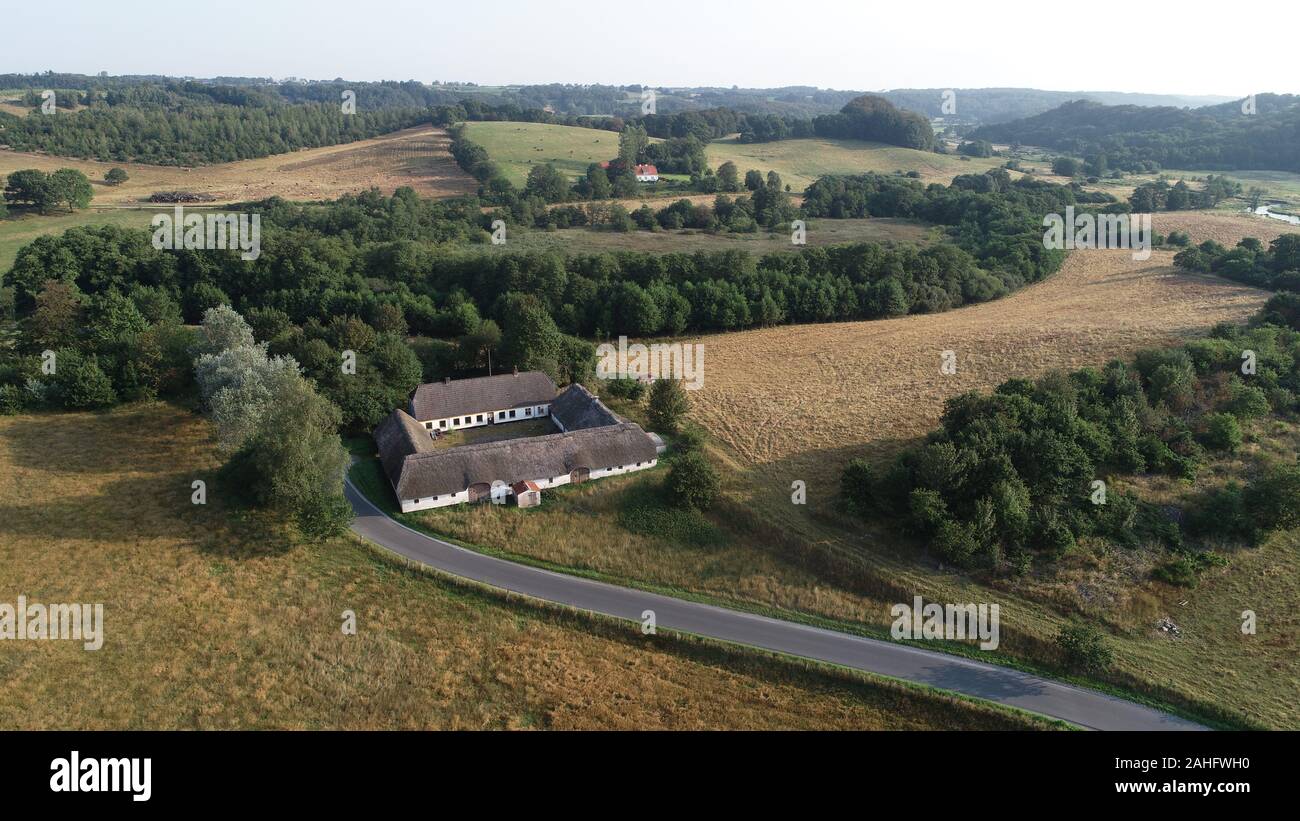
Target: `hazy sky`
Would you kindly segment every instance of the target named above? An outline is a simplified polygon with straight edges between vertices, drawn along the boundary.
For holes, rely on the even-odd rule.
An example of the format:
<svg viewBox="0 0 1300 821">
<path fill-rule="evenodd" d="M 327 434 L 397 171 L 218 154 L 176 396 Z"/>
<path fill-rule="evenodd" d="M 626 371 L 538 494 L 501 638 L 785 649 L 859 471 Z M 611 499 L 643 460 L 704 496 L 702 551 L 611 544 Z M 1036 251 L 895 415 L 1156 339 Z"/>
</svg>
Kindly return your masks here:
<svg viewBox="0 0 1300 821">
<path fill-rule="evenodd" d="M 224 75 L 369 80 L 463 80 L 492 84 L 548 82 L 761 87 L 800 85 L 862 90 L 1005 86 L 1241 96 L 1262 91 L 1300 92 L 1300 73 L 1291 69 L 1299 11 L 1293 2 L 1126 2 L 901 0 L 890 4 L 821 0 L 657 0 L 636 4 L 566 0 L 483 0 L 457 3 L 407 0 L 262 0 L 258 2 L 159 2 L 155 0 L 0 0 L 5 35 L 0 72 L 64 71 L 113 74 Z"/>
</svg>

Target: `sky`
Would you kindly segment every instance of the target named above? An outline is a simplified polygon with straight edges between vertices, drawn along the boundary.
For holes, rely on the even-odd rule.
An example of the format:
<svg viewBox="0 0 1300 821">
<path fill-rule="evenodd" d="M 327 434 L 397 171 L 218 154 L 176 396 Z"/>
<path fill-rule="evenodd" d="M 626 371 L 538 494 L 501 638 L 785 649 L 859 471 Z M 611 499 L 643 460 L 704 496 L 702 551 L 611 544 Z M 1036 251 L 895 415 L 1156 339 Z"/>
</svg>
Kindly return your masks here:
<svg viewBox="0 0 1300 821">
<path fill-rule="evenodd" d="M 917 0 L 883 4 L 862 0 L 660 0 L 636 4 L 566 0 L 494 0 L 452 3 L 441 0 L 281 0 L 159 3 L 155 0 L 0 0 L 0 17 L 8 34 L 0 51 L 0 73 L 50 71 L 90 73 L 368 80 L 470 81 L 485 85 L 551 83 L 767 87 L 803 85 L 840 89 L 1023 87 L 1068 91 L 1120 91 L 1241 97 L 1258 92 L 1300 93 L 1300 72 L 1280 70 L 1291 62 L 1300 7 L 1292 2 L 1137 1 L 1125 3 Z"/>
</svg>

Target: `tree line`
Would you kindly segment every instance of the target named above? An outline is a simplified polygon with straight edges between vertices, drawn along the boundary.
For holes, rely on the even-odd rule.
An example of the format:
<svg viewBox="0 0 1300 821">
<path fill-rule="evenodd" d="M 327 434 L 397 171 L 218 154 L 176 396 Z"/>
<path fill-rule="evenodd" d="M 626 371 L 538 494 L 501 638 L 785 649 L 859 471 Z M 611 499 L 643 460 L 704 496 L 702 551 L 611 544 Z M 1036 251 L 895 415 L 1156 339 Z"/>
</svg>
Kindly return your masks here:
<svg viewBox="0 0 1300 821">
<path fill-rule="evenodd" d="M 18 151 L 40 151 L 59 156 L 161 165 L 203 166 L 361 140 L 428 122 L 427 109 L 388 108 L 344 114 L 338 101 L 326 103 L 252 105 L 242 102 L 210 102 L 169 106 L 166 101 L 150 106 L 98 103 L 74 113 L 17 117 L 0 111 L 0 143 Z"/>
</svg>

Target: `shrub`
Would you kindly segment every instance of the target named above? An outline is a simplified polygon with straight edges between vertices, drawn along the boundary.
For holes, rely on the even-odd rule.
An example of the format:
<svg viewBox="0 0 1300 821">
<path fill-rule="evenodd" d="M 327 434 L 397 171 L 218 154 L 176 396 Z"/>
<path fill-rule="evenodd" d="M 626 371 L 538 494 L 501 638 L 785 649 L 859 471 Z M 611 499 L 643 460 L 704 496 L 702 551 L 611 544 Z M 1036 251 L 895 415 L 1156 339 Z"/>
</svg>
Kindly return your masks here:
<svg viewBox="0 0 1300 821">
<path fill-rule="evenodd" d="M 1229 389 L 1230 398 L 1226 409 L 1240 419 L 1246 419 L 1262 417 L 1270 412 L 1270 406 L 1265 391 L 1258 387 L 1236 380 L 1231 385 Z"/>
<path fill-rule="evenodd" d="M 1270 469 L 1247 485 L 1243 495 L 1243 508 L 1253 519 L 1262 531 L 1277 529 L 1290 529 L 1300 525 L 1300 466 L 1288 465 Z"/>
<path fill-rule="evenodd" d="M 842 508 L 850 514 L 865 516 L 873 510 L 872 491 L 875 481 L 873 467 L 864 459 L 856 458 L 849 461 L 841 473 L 840 500 Z"/>
<path fill-rule="evenodd" d="M 694 424 L 688 424 L 681 428 L 674 442 L 676 449 L 679 453 L 688 453 L 702 450 L 707 437 L 703 428 Z"/>
<path fill-rule="evenodd" d="M 1250 541 L 1254 540 L 1254 522 L 1246 513 L 1243 490 L 1240 485 L 1230 481 L 1222 488 L 1210 490 L 1204 494 L 1192 505 L 1188 506 L 1186 522 L 1188 531 L 1193 535 L 1234 537 Z"/>
<path fill-rule="evenodd" d="M 674 503 L 678 506 L 700 510 L 706 510 L 714 504 L 720 491 L 721 484 L 718 474 L 701 452 L 692 452 L 683 455 L 674 460 L 667 479 L 666 488 Z"/>
<path fill-rule="evenodd" d="M 659 379 L 654 382 L 650 390 L 648 409 L 649 421 L 656 431 L 671 434 L 676 434 L 689 405 L 685 390 L 677 379 Z"/>
<path fill-rule="evenodd" d="M 1213 413 L 1206 416 L 1206 431 L 1203 438 L 1207 447 L 1216 450 L 1235 452 L 1240 446 L 1243 439 L 1241 428 L 1236 417 L 1228 413 Z"/>
<path fill-rule="evenodd" d="M 609 379 L 603 381 L 603 391 L 611 396 L 639 402 L 645 393 L 645 384 L 636 379 L 625 377 Z"/>
<path fill-rule="evenodd" d="M 1056 644 L 1062 654 L 1064 663 L 1067 669 L 1078 672 L 1095 673 L 1103 671 L 1113 663 L 1113 653 L 1107 644 L 1103 635 L 1094 626 L 1083 624 L 1074 624 L 1062 628 L 1056 638 Z"/>
</svg>

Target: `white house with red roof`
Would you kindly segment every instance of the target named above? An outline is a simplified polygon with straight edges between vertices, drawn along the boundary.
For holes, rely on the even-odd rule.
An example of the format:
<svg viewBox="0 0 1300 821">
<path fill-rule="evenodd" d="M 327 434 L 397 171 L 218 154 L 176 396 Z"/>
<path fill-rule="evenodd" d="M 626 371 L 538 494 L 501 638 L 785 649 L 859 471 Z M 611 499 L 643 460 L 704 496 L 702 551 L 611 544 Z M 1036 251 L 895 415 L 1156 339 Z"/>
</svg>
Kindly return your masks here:
<svg viewBox="0 0 1300 821">
<path fill-rule="evenodd" d="M 659 178 L 659 174 L 655 165 L 649 164 L 639 164 L 635 166 L 635 175 L 638 182 L 656 182 Z"/>
</svg>

